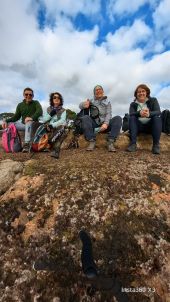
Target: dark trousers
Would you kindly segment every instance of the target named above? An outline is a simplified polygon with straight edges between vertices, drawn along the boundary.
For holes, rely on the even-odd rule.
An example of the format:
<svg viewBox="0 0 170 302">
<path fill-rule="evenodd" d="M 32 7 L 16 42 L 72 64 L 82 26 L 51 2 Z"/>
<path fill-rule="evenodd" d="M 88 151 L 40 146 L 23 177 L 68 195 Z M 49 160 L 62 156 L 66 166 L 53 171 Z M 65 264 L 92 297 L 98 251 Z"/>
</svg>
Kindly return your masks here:
<svg viewBox="0 0 170 302">
<path fill-rule="evenodd" d="M 151 133 L 152 135 L 153 140 L 153 144 L 159 144 L 162 128 L 162 124 L 161 117 L 159 116 L 153 116 L 147 124 L 142 124 L 138 119 L 138 117 L 134 116 L 130 116 L 129 123 L 129 128 L 130 134 L 131 144 L 136 144 L 137 136 L 140 133 Z"/>
<path fill-rule="evenodd" d="M 101 127 L 95 122 L 96 121 L 87 115 L 86 115 L 82 117 L 82 125 L 83 131 L 85 138 L 89 141 L 94 140 L 96 139 L 95 128 Z M 122 124 L 122 118 L 119 116 L 114 116 L 110 121 L 108 127 L 105 131 L 101 132 L 104 133 L 109 132 L 108 137 L 108 139 L 112 139 L 115 140 L 118 136 L 119 135 Z"/>
</svg>

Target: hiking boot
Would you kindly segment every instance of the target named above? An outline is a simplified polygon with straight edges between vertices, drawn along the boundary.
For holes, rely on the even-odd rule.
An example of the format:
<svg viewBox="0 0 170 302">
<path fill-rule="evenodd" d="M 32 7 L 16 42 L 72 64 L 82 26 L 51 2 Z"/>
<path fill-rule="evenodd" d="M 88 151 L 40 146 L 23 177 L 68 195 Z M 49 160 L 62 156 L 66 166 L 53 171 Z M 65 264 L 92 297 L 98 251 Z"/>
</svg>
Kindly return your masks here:
<svg viewBox="0 0 170 302">
<path fill-rule="evenodd" d="M 56 159 L 59 159 L 59 152 L 60 154 L 59 150 L 54 150 L 51 154 L 50 156 Z"/>
<path fill-rule="evenodd" d="M 95 147 L 96 142 L 94 141 L 90 141 L 90 142 L 87 148 L 86 147 L 86 151 L 92 151 L 96 148 Z"/>
<path fill-rule="evenodd" d="M 22 152 L 24 153 L 28 153 L 30 150 L 30 144 L 29 143 L 25 143 L 23 146 Z"/>
<path fill-rule="evenodd" d="M 108 140 L 108 151 L 111 152 L 116 152 L 116 150 L 114 146 L 114 141 L 112 140 Z"/>
<path fill-rule="evenodd" d="M 153 144 L 152 151 L 153 154 L 160 154 L 160 148 L 159 144 Z"/>
<path fill-rule="evenodd" d="M 127 149 L 128 152 L 134 152 L 138 149 L 137 148 L 136 144 L 130 144 Z"/>
</svg>

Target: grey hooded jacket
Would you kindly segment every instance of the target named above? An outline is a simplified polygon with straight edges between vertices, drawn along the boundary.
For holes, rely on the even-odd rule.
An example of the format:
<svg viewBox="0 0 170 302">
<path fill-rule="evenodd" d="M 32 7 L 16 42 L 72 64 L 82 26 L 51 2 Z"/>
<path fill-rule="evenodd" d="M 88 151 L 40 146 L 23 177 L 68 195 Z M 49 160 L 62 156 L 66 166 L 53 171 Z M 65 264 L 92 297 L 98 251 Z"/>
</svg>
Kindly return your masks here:
<svg viewBox="0 0 170 302">
<path fill-rule="evenodd" d="M 98 118 L 95 120 L 97 124 L 102 125 L 100 124 L 107 123 L 105 124 L 109 125 L 110 120 L 112 117 L 112 110 L 110 101 L 108 100 L 106 96 L 105 96 L 98 100 L 93 99 L 95 98 L 89 100 L 91 104 L 97 107 L 99 111 L 99 118 Z M 81 102 L 79 106 L 80 109 L 85 109 L 84 104 L 84 102 Z"/>
</svg>

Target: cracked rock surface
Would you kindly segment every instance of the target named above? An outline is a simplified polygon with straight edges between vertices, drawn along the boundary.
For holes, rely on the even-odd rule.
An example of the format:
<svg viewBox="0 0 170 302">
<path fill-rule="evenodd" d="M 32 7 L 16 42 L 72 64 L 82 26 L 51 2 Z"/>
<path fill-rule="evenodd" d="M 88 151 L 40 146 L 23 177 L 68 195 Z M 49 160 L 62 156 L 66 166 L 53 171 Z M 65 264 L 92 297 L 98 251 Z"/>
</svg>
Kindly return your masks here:
<svg viewBox="0 0 170 302">
<path fill-rule="evenodd" d="M 150 151 L 137 151 L 134 155 L 121 151 L 111 154 L 104 149 L 99 148 L 92 152 L 87 152 L 82 149 L 62 151 L 60 159 L 56 160 L 50 157 L 48 153 L 35 154 L 32 158 L 30 154 L 19 153 L 15 155 L 1 153 L 0 166 L 4 164 L 4 160 L 11 159 L 13 163 L 19 162 L 24 169 L 22 175 L 7 189 L 1 193 L 0 202 L 0 301 L 6 302 L 13 301 L 69 302 L 90 301 L 117 301 L 109 291 L 98 291 L 92 288 L 89 282 L 85 281 L 80 263 L 81 245 L 78 234 L 81 229 L 85 229 L 90 233 L 93 244 L 93 254 L 100 273 L 110 277 L 116 273 L 124 288 L 132 290 L 128 293 L 129 301 L 136 302 L 169 302 L 170 258 L 170 205 L 170 156 L 168 152 L 162 152 L 160 156 L 152 155 Z M 40 271 L 36 272 L 32 267 L 35 260 L 45 256 L 53 259 L 56 264 L 55 272 Z"/>
</svg>

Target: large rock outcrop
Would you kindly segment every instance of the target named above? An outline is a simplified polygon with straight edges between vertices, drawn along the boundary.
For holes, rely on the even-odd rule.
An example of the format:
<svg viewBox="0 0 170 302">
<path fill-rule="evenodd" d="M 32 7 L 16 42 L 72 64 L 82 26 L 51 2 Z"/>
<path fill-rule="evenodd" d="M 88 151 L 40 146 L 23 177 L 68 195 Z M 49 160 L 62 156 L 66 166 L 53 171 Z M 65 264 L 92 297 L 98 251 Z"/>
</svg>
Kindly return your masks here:
<svg viewBox="0 0 170 302">
<path fill-rule="evenodd" d="M 140 134 L 137 140 L 137 144 L 139 149 L 147 150 L 151 150 L 152 144 L 152 136 L 148 134 Z M 126 133 L 121 133 L 117 140 L 116 141 L 115 146 L 117 149 L 124 150 L 128 147 L 130 141 L 129 136 L 129 132 L 124 132 Z M 160 142 L 161 147 L 161 151 L 170 151 L 170 136 L 169 136 L 162 132 Z M 98 134 L 97 137 L 96 144 L 98 148 L 105 148 L 106 144 L 107 134 Z M 62 144 L 62 149 L 67 149 L 73 139 L 73 132 L 74 131 L 70 130 L 67 136 L 67 137 Z M 78 142 L 80 148 L 86 148 L 88 144 L 89 143 L 85 140 L 83 135 L 80 135 Z M 1 138 L 2 132 L 0 132 L 0 152 L 2 152 L 2 145 Z M 20 132 L 21 137 L 23 142 L 24 138 L 23 132 Z"/>
<path fill-rule="evenodd" d="M 20 162 L 15 161 L 8 159 L 5 160 L 0 162 L 0 194 L 3 194 L 16 180 L 20 177 L 23 170 L 23 164 Z"/>
<path fill-rule="evenodd" d="M 96 302 L 115 301 L 111 291 L 95 290 L 91 285 L 91 281 L 86 279 L 82 272 L 81 257 L 81 250 L 82 246 L 78 235 L 80 230 L 85 228 L 90 234 L 93 240 L 93 250 L 95 260 L 100 272 L 107 276 L 112 276 L 115 272 L 124 287 L 132 289 L 128 294 L 130 302 L 169 302 L 168 281 L 170 276 L 169 241 L 170 209 L 169 205 L 170 195 L 170 175 L 169 156 L 168 152 L 162 152 L 160 156 L 154 155 L 149 152 L 137 152 L 135 155 L 121 150 L 115 153 L 107 152 L 101 147 L 93 152 L 87 152 L 81 149 L 62 150 L 60 160 L 52 159 L 48 153 L 36 153 L 32 155 L 22 153 L 12 154 L 2 153 L 2 158 L 14 158 L 23 162 L 24 166 L 23 174 L 5 193 L 0 196 L 0 297 L 2 302 L 15 301 L 37 301 L 47 302 L 92 301 Z M 34 272 L 33 263 L 40 257 L 47 260 L 51 257 L 56 263 L 55 272 Z M 6 167 L 8 161 L 0 161 Z"/>
<path fill-rule="evenodd" d="M 148 134 L 141 134 L 138 136 L 137 143 L 138 149 L 149 150 L 151 150 L 152 146 L 152 136 Z M 117 140 L 116 139 L 115 146 L 116 148 L 122 150 L 126 150 L 130 142 L 129 134 L 130 133 L 126 132 L 125 133 L 121 133 Z M 170 151 L 170 136 L 167 135 L 163 133 L 161 135 L 160 143 L 161 147 L 161 151 Z M 96 146 L 99 148 L 105 148 L 106 144 L 107 134 L 98 134 L 96 138 Z M 73 138 L 73 134 L 71 130 L 64 142 L 63 141 L 62 148 L 64 148 L 64 149 L 68 147 L 70 143 Z M 78 144 L 80 148 L 86 148 L 88 144 L 89 143 L 85 140 L 83 135 L 80 135 L 79 139 L 78 140 Z"/>
</svg>

